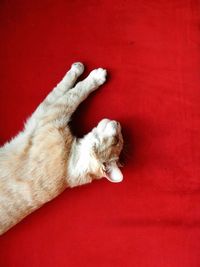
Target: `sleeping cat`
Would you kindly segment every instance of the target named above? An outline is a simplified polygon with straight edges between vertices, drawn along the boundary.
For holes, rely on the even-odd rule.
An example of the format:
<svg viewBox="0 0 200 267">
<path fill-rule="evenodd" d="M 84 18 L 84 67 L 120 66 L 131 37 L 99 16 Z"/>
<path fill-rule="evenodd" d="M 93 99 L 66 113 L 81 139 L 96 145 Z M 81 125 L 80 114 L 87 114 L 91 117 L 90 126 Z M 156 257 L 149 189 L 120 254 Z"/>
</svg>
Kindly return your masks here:
<svg viewBox="0 0 200 267">
<path fill-rule="evenodd" d="M 2 234 L 29 214 L 61 193 L 65 188 L 77 186 L 92 182 L 92 180 L 105 177 L 112 182 L 118 182 L 122 181 L 123 177 L 118 165 L 119 156 L 122 149 L 123 143 L 120 124 L 114 120 L 104 119 L 90 132 L 82 138 L 77 138 L 72 135 L 68 124 L 73 113 L 81 102 L 92 92 L 105 82 L 106 78 L 106 70 L 100 68 L 92 71 L 87 78 L 75 85 L 76 80 L 84 72 L 84 67 L 82 63 L 74 63 L 62 80 L 38 107 L 26 123 L 23 131 L 0 149 L 0 234 Z"/>
</svg>

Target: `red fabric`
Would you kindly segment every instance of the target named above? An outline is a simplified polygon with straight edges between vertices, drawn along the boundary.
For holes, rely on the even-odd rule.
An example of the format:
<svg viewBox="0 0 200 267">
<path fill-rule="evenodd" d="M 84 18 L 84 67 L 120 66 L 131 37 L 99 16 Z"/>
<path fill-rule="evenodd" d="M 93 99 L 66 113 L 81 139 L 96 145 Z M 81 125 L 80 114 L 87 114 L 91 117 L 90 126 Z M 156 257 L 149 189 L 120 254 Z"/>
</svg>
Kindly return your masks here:
<svg viewBox="0 0 200 267">
<path fill-rule="evenodd" d="M 22 124 L 44 97 L 62 77 L 73 61 L 82 61 L 87 65 L 87 74 L 91 69 L 101 66 L 108 69 L 109 79 L 106 85 L 84 102 L 74 116 L 73 129 L 79 135 L 86 133 L 101 119 L 105 117 L 117 119 L 122 123 L 126 147 L 124 153 L 124 182 L 119 184 L 112 184 L 105 180 L 71 190 L 67 190 L 56 199 L 28 217 L 0 238 L 0 267 L 89 266 L 185 267 L 200 267 L 200 261 L 200 82 L 200 36 L 199 32 L 200 12 L 200 2 L 196 0 L 143 0 L 109 1 L 103 0 L 45 1 L 29 1 L 11 0 L 1 1 L 0 8 L 1 27 L 0 72 L 0 87 L 1 145 L 22 128 Z"/>
</svg>

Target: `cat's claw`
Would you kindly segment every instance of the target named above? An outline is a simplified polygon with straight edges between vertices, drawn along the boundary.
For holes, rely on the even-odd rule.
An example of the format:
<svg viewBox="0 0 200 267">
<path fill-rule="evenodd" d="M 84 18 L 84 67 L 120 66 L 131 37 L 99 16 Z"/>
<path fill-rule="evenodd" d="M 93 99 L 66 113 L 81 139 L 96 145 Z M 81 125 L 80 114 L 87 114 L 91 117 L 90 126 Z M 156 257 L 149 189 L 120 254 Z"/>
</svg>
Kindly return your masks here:
<svg viewBox="0 0 200 267">
<path fill-rule="evenodd" d="M 71 70 L 76 71 L 74 72 L 78 75 L 81 75 L 83 73 L 84 69 L 84 65 L 80 62 L 76 62 L 72 64 L 71 69 Z"/>
<path fill-rule="evenodd" d="M 98 85 L 102 85 L 106 80 L 107 72 L 106 70 L 102 68 L 98 68 L 98 69 L 93 70 L 90 74 L 89 76 L 95 80 L 95 81 Z"/>
</svg>

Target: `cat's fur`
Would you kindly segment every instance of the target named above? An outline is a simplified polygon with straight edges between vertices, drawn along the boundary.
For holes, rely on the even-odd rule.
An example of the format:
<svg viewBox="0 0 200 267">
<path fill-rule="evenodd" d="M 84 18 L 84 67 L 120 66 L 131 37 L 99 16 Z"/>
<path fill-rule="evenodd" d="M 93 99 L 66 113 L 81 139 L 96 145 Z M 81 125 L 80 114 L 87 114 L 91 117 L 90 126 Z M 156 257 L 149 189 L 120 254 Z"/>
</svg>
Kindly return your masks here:
<svg viewBox="0 0 200 267">
<path fill-rule="evenodd" d="M 74 86 L 76 79 L 84 72 L 84 67 L 82 63 L 74 63 L 63 79 L 38 107 L 26 123 L 23 131 L 0 149 L 0 234 L 2 234 L 26 216 L 47 202 L 53 199 L 67 187 L 72 187 L 88 183 L 95 179 L 106 177 L 113 182 L 117 182 L 121 181 L 123 177 L 117 165 L 118 159 L 123 145 L 123 141 L 120 124 L 118 122 L 106 119 L 102 120 L 90 133 L 79 139 L 73 136 L 68 125 L 68 124 L 73 113 L 81 102 L 93 91 L 105 82 L 106 78 L 106 70 L 100 68 L 92 71 L 88 77 Z"/>
</svg>

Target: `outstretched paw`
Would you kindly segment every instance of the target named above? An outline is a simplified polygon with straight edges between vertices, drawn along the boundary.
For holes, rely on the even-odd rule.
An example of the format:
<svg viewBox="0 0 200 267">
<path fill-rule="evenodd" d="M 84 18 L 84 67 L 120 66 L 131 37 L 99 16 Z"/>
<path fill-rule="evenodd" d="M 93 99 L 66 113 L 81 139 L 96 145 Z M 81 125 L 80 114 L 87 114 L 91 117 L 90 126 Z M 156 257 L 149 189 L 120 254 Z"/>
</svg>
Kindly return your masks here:
<svg viewBox="0 0 200 267">
<path fill-rule="evenodd" d="M 99 68 L 94 70 L 90 73 L 90 75 L 89 76 L 95 80 L 95 81 L 98 85 L 102 85 L 106 80 L 107 71 L 105 69 Z"/>
<path fill-rule="evenodd" d="M 84 65 L 80 62 L 75 62 L 77 63 L 73 63 L 71 67 L 71 71 L 72 69 L 78 76 L 82 74 L 84 70 Z"/>
</svg>

